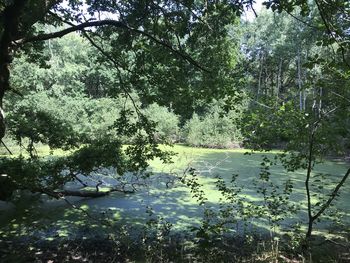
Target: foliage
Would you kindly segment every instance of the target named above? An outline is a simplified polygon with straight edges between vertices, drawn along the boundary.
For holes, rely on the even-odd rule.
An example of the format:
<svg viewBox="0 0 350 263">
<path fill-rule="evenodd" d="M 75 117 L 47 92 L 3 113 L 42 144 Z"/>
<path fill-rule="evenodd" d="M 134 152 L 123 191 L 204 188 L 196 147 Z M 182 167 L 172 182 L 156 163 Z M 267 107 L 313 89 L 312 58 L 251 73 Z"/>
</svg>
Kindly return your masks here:
<svg viewBox="0 0 350 263">
<path fill-rule="evenodd" d="M 277 164 L 266 156 L 264 156 L 262 161 L 258 180 L 253 183 L 256 185 L 257 193 L 261 194 L 263 198 L 263 205 L 259 210 L 262 217 L 266 217 L 271 227 L 271 231 L 275 232 L 278 227 L 281 227 L 281 222 L 297 212 L 298 210 L 298 206 L 289 201 L 293 191 L 293 184 L 292 180 L 288 178 L 283 182 L 281 186 L 275 184 L 270 178 L 271 173 L 270 168 L 271 165 L 275 165 Z"/>
<path fill-rule="evenodd" d="M 12 92 L 22 97 L 8 96 L 4 104 L 9 111 L 8 130 L 21 146 L 26 143 L 30 158 L 16 160 L 31 167 L 32 172 L 37 172 L 39 182 L 45 172 L 54 180 L 59 180 L 59 169 L 65 169 L 64 163 L 74 173 L 88 173 L 103 165 L 120 162 L 119 166 L 115 165 L 120 171 L 144 171 L 148 160 L 158 157 L 164 161 L 169 160 L 168 154 L 161 151 L 157 144 L 178 134 L 177 117 L 164 110 L 161 118 L 151 120 L 156 116 L 151 112 L 161 108 L 152 104 L 157 101 L 162 105 L 173 105 L 176 113 L 185 108 L 193 108 L 196 95 L 203 99 L 222 95 L 221 91 L 231 87 L 232 79 L 229 73 L 235 63 L 238 47 L 235 42 L 231 42 L 227 33 L 230 24 L 237 22 L 236 15 L 237 11 L 224 3 L 179 3 L 171 0 L 164 4 L 133 1 L 122 1 L 115 3 L 88 1 L 85 8 L 81 10 L 81 2 L 68 1 L 65 6 L 54 0 L 40 1 L 10 1 L 1 5 L 0 38 L 0 106 L 2 111 L 5 92 Z M 52 149 L 59 148 L 76 150 L 70 156 L 58 161 L 57 170 L 52 170 L 48 161 L 39 159 L 34 149 L 37 143 L 47 144 Z M 11 160 L 3 159 L 4 170 L 15 182 L 19 173 L 11 169 Z M 96 21 L 93 17 L 105 12 L 121 21 Z M 16 53 L 15 67 L 9 71 L 12 53 Z M 3 113 L 1 110 L 1 139 L 5 131 Z M 74 34 L 62 40 L 55 39 L 79 30 L 82 35 Z M 140 109 L 152 105 L 145 112 L 152 115 L 149 121 Z M 172 88 L 181 92 L 174 96 L 169 96 Z M 122 155 L 122 141 L 129 144 Z M 25 9 L 32 10 L 31 17 L 21 10 Z M 214 31 L 210 38 L 206 32 L 208 28 Z M 117 149 L 107 149 L 108 141 Z M 208 48 L 197 49 L 199 45 Z M 48 40 L 47 45 L 41 40 Z M 128 169 L 123 169 L 125 162 Z M 89 21 L 83 24 L 86 17 Z M 83 165 L 84 160 L 90 162 Z M 120 98 L 125 98 L 124 104 Z"/>
<path fill-rule="evenodd" d="M 189 169 L 187 177 L 183 177 L 182 182 L 191 188 L 192 195 L 204 209 L 203 217 L 199 226 L 193 226 L 191 230 L 195 234 L 196 246 L 196 255 L 200 258 L 206 258 L 209 262 L 226 258 L 228 254 L 232 253 L 232 257 L 241 256 L 252 247 L 259 246 L 259 236 L 267 234 L 264 232 L 254 231 L 254 223 L 257 221 L 266 221 L 270 231 L 270 238 L 263 238 L 271 247 L 272 251 L 266 250 L 262 253 L 268 253 L 270 258 L 278 257 L 279 250 L 278 245 L 280 238 L 279 231 L 288 231 L 288 228 L 284 228 L 282 222 L 286 220 L 291 216 L 296 214 L 298 207 L 290 201 L 293 190 L 293 182 L 287 177 L 284 183 L 279 181 L 278 183 L 271 181 L 269 167 L 273 162 L 267 156 L 263 156 L 259 175 L 253 179 L 251 183 L 255 186 L 256 194 L 260 197 L 252 200 L 243 194 L 243 187 L 238 182 L 239 175 L 234 174 L 230 181 L 220 176 L 216 176 L 215 185 L 220 194 L 219 205 L 214 208 L 209 201 L 197 179 L 200 173 L 193 169 Z M 230 246 L 226 248 L 226 242 L 239 242 L 240 253 Z M 293 253 L 297 253 L 299 246 L 295 246 L 294 250 L 286 249 Z M 298 243 L 297 236 L 292 235 L 294 242 Z M 290 242 L 283 238 L 281 242 Z M 277 248 L 277 252 L 273 251 Z"/>
<path fill-rule="evenodd" d="M 338 186 L 328 191 L 328 198 L 314 202 L 313 198 L 317 196 L 318 187 L 323 188 L 322 184 L 328 182 L 324 177 L 321 181 L 313 172 L 315 165 L 331 155 L 343 155 L 347 153 L 348 149 L 347 137 L 349 132 L 349 126 L 344 121 L 349 113 L 347 109 L 348 101 L 348 90 L 344 88 L 349 80 L 346 74 L 349 70 L 344 43 L 349 36 L 341 29 L 335 18 L 344 15 L 338 8 L 345 4 L 340 0 L 336 7 L 326 7 L 324 3 L 315 0 L 315 4 L 304 2 L 298 11 L 291 12 L 292 4 L 281 2 L 281 9 L 270 5 L 273 9 L 288 11 L 279 15 L 265 13 L 254 23 L 250 24 L 245 39 L 244 46 L 250 74 L 249 84 L 251 104 L 243 119 L 243 133 L 245 137 L 245 145 L 254 149 L 269 150 L 274 147 L 282 148 L 285 152 L 277 157 L 288 172 L 300 169 L 305 169 L 305 187 L 308 217 L 306 239 L 310 238 L 314 223 L 322 218 L 334 200 L 340 188 L 348 177 L 348 172 L 338 182 Z M 327 36 L 321 31 L 325 28 L 334 28 L 336 32 Z M 261 23 L 260 19 L 265 22 L 263 27 L 256 27 Z M 278 30 L 271 29 L 278 25 Z M 266 34 L 272 30 L 273 34 Z M 288 17 L 290 13 L 294 18 Z"/>
<path fill-rule="evenodd" d="M 156 131 L 155 135 L 157 140 L 169 142 L 173 143 L 179 140 L 179 116 L 175 114 L 172 110 L 169 111 L 166 107 L 162 107 L 155 103 L 153 103 L 144 109 L 144 115 L 150 120 L 156 123 Z"/>
<path fill-rule="evenodd" d="M 199 146 L 213 148 L 225 148 L 238 147 L 241 140 L 241 136 L 239 128 L 236 126 L 240 116 L 238 109 L 230 111 L 226 114 L 219 102 L 213 102 L 212 104 L 208 105 L 207 110 L 201 117 L 194 113 L 191 119 L 185 124 L 184 131 L 185 142 L 190 145 L 198 147 Z"/>
<path fill-rule="evenodd" d="M 171 230 L 172 230 L 172 224 L 164 219 L 163 217 L 155 215 L 154 210 L 150 207 L 146 207 L 146 213 L 148 214 L 149 218 L 143 230 L 141 247 L 144 252 L 144 256 L 147 262 L 152 262 L 156 261 L 165 262 L 171 261 L 170 258 L 172 253 L 169 250 L 169 245 L 171 246 L 173 244 L 169 243 Z"/>
<path fill-rule="evenodd" d="M 255 184 L 264 204 L 252 204 L 238 196 L 239 189 L 233 177 L 231 189 L 219 178 L 216 185 L 231 204 L 223 204 L 219 211 L 206 209 L 205 218 L 196 233 L 206 247 L 213 246 L 207 253 L 214 259 L 218 252 L 214 241 L 221 238 L 228 225 L 238 219 L 231 211 L 237 211 L 238 218 L 244 221 L 257 216 L 267 219 L 274 228 L 296 208 L 289 202 L 293 184 L 287 179 L 283 188 L 275 186 L 270 179 L 270 166 L 280 162 L 288 172 L 306 168 L 305 185 L 308 221 L 306 240 L 310 238 L 314 224 L 326 214 L 350 174 L 350 169 L 328 193 L 320 191 L 327 182 L 326 176 L 313 174 L 314 166 L 328 156 L 346 154 L 349 148 L 349 112 L 349 56 L 349 1 L 311 1 L 265 0 L 264 5 L 280 14 L 271 15 L 266 12 L 242 30 L 234 28 L 239 26 L 238 16 L 252 1 L 140 1 L 67 1 L 64 6 L 55 0 L 14 1 L 1 2 L 0 8 L 0 140 L 5 134 L 4 109 L 9 110 L 8 131 L 22 147 L 24 143 L 30 157 L 1 158 L 0 172 L 4 174 L 1 198 L 7 200 L 15 189 L 27 189 L 56 197 L 67 181 L 77 180 L 77 174 L 89 175 L 102 167 L 115 167 L 119 175 L 129 172 L 146 173 L 148 161 L 157 158 L 170 162 L 169 154 L 161 151 L 157 144 L 171 141 L 178 136 L 178 123 L 187 121 L 184 131 L 186 143 L 197 146 L 216 147 L 229 147 L 242 140 L 241 129 L 247 146 L 261 150 L 269 150 L 276 146 L 284 150 L 274 161 L 263 159 L 260 176 Z M 71 154 L 57 158 L 39 158 L 35 151 L 35 143 L 43 143 L 51 148 L 72 149 Z M 237 124 L 241 117 L 241 112 L 232 110 L 232 105 L 242 99 L 242 94 L 236 90 L 244 84 L 251 103 L 243 116 L 243 130 Z M 206 201 L 199 184 L 194 177 L 187 185 L 202 204 Z M 81 32 L 61 41 L 51 40 L 76 31 Z M 243 30 L 244 38 L 240 47 L 238 41 Z M 153 244 L 158 248 L 162 246 L 157 239 Z M 162 261 L 151 252 L 151 258 Z M 189 169 L 192 178 L 197 174 Z M 101 20 L 105 16 L 114 18 Z M 238 71 L 242 77 L 234 76 Z M 42 40 L 49 40 L 46 46 Z M 12 54 L 17 58 L 12 62 Z"/>
</svg>

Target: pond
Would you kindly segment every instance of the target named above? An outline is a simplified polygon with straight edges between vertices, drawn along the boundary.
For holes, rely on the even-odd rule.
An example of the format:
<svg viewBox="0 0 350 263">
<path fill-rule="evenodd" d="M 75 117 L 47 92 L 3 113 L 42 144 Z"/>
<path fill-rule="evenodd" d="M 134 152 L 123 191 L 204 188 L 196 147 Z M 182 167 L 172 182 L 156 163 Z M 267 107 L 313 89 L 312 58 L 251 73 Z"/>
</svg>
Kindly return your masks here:
<svg viewBox="0 0 350 263">
<path fill-rule="evenodd" d="M 152 217 L 161 217 L 173 224 L 174 231 L 184 232 L 193 226 L 198 225 L 203 217 L 204 207 L 218 209 L 221 196 L 215 185 L 216 176 L 220 176 L 228 183 L 233 174 L 238 174 L 237 184 L 243 188 L 240 195 L 248 200 L 260 202 L 262 197 L 256 191 L 253 182 L 258 176 L 263 153 L 245 155 L 246 150 L 223 150 L 194 148 L 177 145 L 172 150 L 177 153 L 173 164 L 163 164 L 156 160 L 151 163 L 151 168 L 154 174 L 149 178 L 145 180 L 146 186 L 139 187 L 136 193 L 127 194 L 116 192 L 100 198 L 67 198 L 68 203 L 63 200 L 53 200 L 43 196 L 28 194 L 12 203 L 1 202 L 0 209 L 0 218 L 1 222 L 0 235 L 4 237 L 14 237 L 26 240 L 34 237 L 39 240 L 53 240 L 58 237 L 69 238 L 85 238 L 103 236 L 110 231 L 110 222 L 115 226 L 128 226 L 134 230 L 142 227 Z M 300 206 L 300 210 L 294 217 L 286 218 L 281 225 L 290 225 L 298 221 L 306 223 L 306 202 L 304 185 L 305 171 L 287 172 L 279 165 L 271 167 L 271 180 L 278 185 L 290 178 L 294 186 L 291 201 Z M 181 175 L 187 167 L 194 167 L 198 174 L 198 178 L 207 199 L 207 206 L 200 206 L 187 187 L 171 174 Z M 314 173 L 320 172 L 331 175 L 332 179 L 339 180 L 348 168 L 345 163 L 328 161 L 317 166 Z M 350 197 L 350 182 L 346 182 L 336 203 L 336 207 L 343 212 L 344 217 L 343 222 L 350 226 L 350 205 L 348 201 Z M 268 231 L 269 227 L 264 220 L 252 219 L 250 224 L 260 231 Z M 320 233 L 328 234 L 330 223 L 326 221 L 318 224 L 314 229 Z M 326 195 L 335 185 L 324 185 L 323 190 Z M 275 152 L 265 154 L 273 158 Z M 101 220 L 107 220 L 107 225 L 101 224 Z"/>
</svg>

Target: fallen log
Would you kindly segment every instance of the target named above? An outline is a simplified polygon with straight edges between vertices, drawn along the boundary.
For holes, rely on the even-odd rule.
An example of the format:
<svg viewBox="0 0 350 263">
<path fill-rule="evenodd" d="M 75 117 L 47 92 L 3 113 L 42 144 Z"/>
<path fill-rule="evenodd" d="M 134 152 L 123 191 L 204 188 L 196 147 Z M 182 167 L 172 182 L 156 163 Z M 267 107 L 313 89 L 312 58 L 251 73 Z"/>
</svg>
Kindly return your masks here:
<svg viewBox="0 0 350 263">
<path fill-rule="evenodd" d="M 100 197 L 108 195 L 113 192 L 121 192 L 127 194 L 136 192 L 117 188 L 111 188 L 111 189 L 104 191 L 92 191 L 80 189 L 78 190 L 67 190 L 55 191 L 54 194 L 58 196 L 71 196 L 84 197 L 88 197 L 93 198 Z"/>
<path fill-rule="evenodd" d="M 36 189 L 31 191 L 36 192 L 40 192 L 57 199 L 59 199 L 63 197 L 71 196 L 89 198 L 96 198 L 106 196 L 113 192 L 121 192 L 127 194 L 134 193 L 135 191 L 126 190 L 118 188 L 110 188 L 109 190 L 99 191 L 84 190 L 84 188 L 76 190 L 57 190 L 53 191 L 45 189 Z"/>
<path fill-rule="evenodd" d="M 55 191 L 54 194 L 61 197 L 66 196 L 86 197 L 92 197 L 90 198 L 100 197 L 108 195 L 111 191 L 103 191 L 105 192 L 98 191 L 97 193 L 97 191 L 71 190 L 63 190 L 61 191 Z"/>
</svg>

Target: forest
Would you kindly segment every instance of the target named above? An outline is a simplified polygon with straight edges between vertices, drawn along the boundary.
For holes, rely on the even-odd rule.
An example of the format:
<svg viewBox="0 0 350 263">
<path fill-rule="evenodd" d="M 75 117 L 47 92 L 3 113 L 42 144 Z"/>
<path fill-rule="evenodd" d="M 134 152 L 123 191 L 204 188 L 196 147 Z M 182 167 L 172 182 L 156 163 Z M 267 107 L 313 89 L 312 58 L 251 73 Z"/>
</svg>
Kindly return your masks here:
<svg viewBox="0 0 350 263">
<path fill-rule="evenodd" d="M 350 56 L 350 0 L 50 0 L 0 0 L 0 262 L 294 262 L 350 262 Z"/>
</svg>

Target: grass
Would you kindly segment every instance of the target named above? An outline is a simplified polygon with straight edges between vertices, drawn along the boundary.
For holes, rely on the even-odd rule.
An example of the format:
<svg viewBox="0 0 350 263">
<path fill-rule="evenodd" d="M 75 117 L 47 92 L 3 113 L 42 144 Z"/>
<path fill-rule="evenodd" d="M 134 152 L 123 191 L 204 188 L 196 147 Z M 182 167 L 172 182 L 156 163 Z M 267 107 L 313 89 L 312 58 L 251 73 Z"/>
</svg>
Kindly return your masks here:
<svg viewBox="0 0 350 263">
<path fill-rule="evenodd" d="M 163 149 L 169 149 L 177 153 L 172 164 L 163 164 L 158 160 L 151 161 L 151 168 L 155 175 L 151 179 L 151 187 L 143 189 L 135 194 L 114 193 L 106 197 L 91 199 L 71 198 L 70 201 L 95 217 L 102 218 L 112 218 L 121 224 L 126 222 L 141 226 L 149 219 L 146 210 L 151 206 L 155 214 L 164 218 L 174 224 L 174 229 L 182 231 L 200 222 L 203 215 L 203 207 L 199 206 L 187 187 L 177 181 L 173 187 L 167 188 L 164 183 L 164 178 L 169 173 L 176 173 L 181 174 L 186 167 L 190 166 L 195 168 L 200 172 L 199 179 L 208 200 L 208 205 L 214 208 L 219 206 L 220 194 L 214 185 L 216 175 L 222 176 L 225 180 L 229 180 L 233 174 L 239 174 L 238 184 L 243 187 L 242 196 L 253 201 L 261 201 L 261 198 L 252 187 L 252 180 L 258 176 L 262 155 L 265 154 L 272 157 L 277 151 L 269 153 L 258 153 L 251 155 L 243 155 L 248 150 L 242 149 L 235 149 L 231 150 L 195 148 L 177 145 L 171 148 L 163 146 Z M 63 201 L 49 200 L 45 198 L 39 202 L 35 197 L 28 194 L 27 198 L 18 200 L 15 208 L 0 211 L 0 218 L 3 226 L 0 230 L 2 235 L 26 236 L 30 232 L 34 231 L 35 235 L 44 236 L 49 240 L 57 236 L 78 236 L 87 234 L 94 235 L 100 231 L 102 225 L 88 217 L 81 211 L 76 211 Z M 299 213 L 293 218 L 285 219 L 285 225 L 299 220 L 305 223 L 306 216 L 305 212 L 306 207 L 304 186 L 305 170 L 291 173 L 286 172 L 281 166 L 277 165 L 271 169 L 273 182 L 279 183 L 291 178 L 294 184 L 294 191 L 292 201 L 300 205 L 303 211 Z M 320 172 L 330 174 L 332 179 L 338 179 L 347 171 L 345 163 L 328 162 L 318 165 L 315 169 L 315 173 Z M 350 199 L 350 190 L 349 183 L 345 183 L 337 202 L 337 207 L 345 213 L 345 222 L 349 223 L 350 204 L 346 201 Z M 253 224 L 256 228 L 265 231 L 269 229 L 263 221 L 255 220 Z M 315 229 L 323 234 L 328 233 L 329 225 L 320 223 Z M 324 186 L 325 193 L 331 190 L 334 185 Z M 46 150 L 42 148 L 41 152 L 45 155 Z"/>
</svg>

